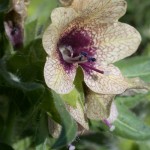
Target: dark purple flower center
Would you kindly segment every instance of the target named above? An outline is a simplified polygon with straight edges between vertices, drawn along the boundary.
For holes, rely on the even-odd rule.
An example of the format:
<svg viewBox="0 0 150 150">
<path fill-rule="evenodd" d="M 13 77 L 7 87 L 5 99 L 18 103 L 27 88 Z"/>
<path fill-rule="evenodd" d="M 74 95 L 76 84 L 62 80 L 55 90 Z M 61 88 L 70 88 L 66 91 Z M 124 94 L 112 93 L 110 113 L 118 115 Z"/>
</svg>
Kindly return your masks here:
<svg viewBox="0 0 150 150">
<path fill-rule="evenodd" d="M 89 72 L 89 71 L 93 71 L 92 70 L 97 72 L 103 74 L 104 72 L 93 67 L 96 62 L 96 57 L 95 59 L 96 49 L 98 48 L 94 47 L 94 43 L 92 38 L 88 32 L 82 28 L 74 28 L 69 32 L 65 33 L 60 39 L 58 45 L 58 49 L 60 56 L 61 61 L 65 68 L 65 70 L 67 65 L 68 66 L 74 65 L 72 64 L 77 63 L 85 70 Z M 70 67 L 67 67 L 68 68 Z"/>
</svg>

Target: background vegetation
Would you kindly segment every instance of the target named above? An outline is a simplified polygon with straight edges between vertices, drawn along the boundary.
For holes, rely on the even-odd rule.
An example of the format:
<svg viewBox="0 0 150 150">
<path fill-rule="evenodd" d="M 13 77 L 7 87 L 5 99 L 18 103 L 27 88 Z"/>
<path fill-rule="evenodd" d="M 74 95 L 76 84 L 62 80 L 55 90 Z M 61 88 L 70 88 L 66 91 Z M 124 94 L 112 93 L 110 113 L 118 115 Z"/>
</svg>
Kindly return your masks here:
<svg viewBox="0 0 150 150">
<path fill-rule="evenodd" d="M 32 0 L 28 10 L 28 17 L 25 23 L 25 38 L 24 47 L 18 51 L 15 51 L 5 36 L 3 24 L 4 15 L 8 8 L 8 0 L 0 0 L 0 150 L 50 150 L 52 146 L 56 149 L 63 147 L 62 149 L 67 149 L 66 144 L 72 142 L 72 140 L 75 136 L 76 130 L 76 125 L 64 107 L 62 99 L 55 94 L 50 92 L 45 85 L 43 77 L 43 68 L 45 61 L 46 55 L 41 43 L 42 34 L 44 30 L 50 22 L 49 16 L 52 9 L 58 6 L 58 2 L 55 0 Z M 111 132 L 100 122 L 89 121 L 91 129 L 90 134 L 84 135 L 76 138 L 74 144 L 78 150 L 146 150 L 150 149 L 150 116 L 149 118 L 150 110 L 150 93 L 145 94 L 140 94 L 130 97 L 118 97 L 115 99 L 119 113 L 119 118 L 115 121 L 116 128 L 115 132 Z M 140 77 L 147 82 L 150 82 L 150 8 L 150 0 L 128 0 L 128 9 L 126 15 L 120 20 L 133 26 L 139 30 L 142 36 L 142 42 L 136 54 L 131 57 L 121 61 L 116 64 L 121 70 L 126 77 Z M 55 120 L 61 120 L 63 125 L 63 132 L 58 140 L 53 139 L 49 134 L 47 124 L 47 113 Z M 14 79 L 13 75 L 19 77 Z"/>
</svg>

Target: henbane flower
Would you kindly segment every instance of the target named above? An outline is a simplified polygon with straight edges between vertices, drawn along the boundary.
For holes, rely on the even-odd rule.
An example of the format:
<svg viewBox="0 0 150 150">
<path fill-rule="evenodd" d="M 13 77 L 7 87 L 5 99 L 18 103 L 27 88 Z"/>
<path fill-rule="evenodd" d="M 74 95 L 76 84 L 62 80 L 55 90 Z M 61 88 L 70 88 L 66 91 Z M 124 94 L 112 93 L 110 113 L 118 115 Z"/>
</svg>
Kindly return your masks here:
<svg viewBox="0 0 150 150">
<path fill-rule="evenodd" d="M 54 9 L 51 15 L 52 23 L 45 32 L 43 36 L 43 44 L 44 48 L 48 55 L 46 63 L 44 69 L 44 75 L 46 83 L 48 87 L 54 90 L 58 93 L 63 94 L 68 93 L 73 90 L 74 86 L 73 82 L 76 74 L 76 71 L 79 66 L 82 68 L 84 75 L 84 80 L 87 86 L 93 91 L 97 93 L 108 94 L 119 94 L 123 92 L 131 86 L 122 75 L 119 69 L 111 64 L 131 55 L 136 51 L 141 41 L 141 37 L 137 30 L 130 26 L 124 23 L 118 22 L 118 19 L 125 14 L 126 8 L 126 2 L 122 0 L 73 0 L 71 6 L 67 7 L 61 7 Z"/>
</svg>

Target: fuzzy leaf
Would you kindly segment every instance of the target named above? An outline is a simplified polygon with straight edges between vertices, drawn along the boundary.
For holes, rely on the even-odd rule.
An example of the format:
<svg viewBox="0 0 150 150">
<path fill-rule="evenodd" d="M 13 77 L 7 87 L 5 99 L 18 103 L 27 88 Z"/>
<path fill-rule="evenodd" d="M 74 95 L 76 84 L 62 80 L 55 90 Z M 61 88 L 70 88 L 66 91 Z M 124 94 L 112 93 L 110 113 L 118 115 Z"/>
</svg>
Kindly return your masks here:
<svg viewBox="0 0 150 150">
<path fill-rule="evenodd" d="M 2 143 L 0 143 L 0 149 L 3 150 L 14 150 L 12 147 L 6 144 Z"/>
<path fill-rule="evenodd" d="M 133 58 L 122 60 L 116 63 L 116 64 L 121 70 L 121 71 L 125 77 L 139 77 L 146 81 L 150 81 L 150 58 L 148 57 L 133 57 Z"/>
<path fill-rule="evenodd" d="M 67 111 L 63 102 L 59 95 L 58 95 L 54 92 L 52 92 L 52 94 L 54 101 L 55 106 L 59 114 L 61 119 L 62 129 L 61 133 L 58 139 L 54 145 L 53 144 L 53 148 L 59 148 L 66 145 L 70 143 L 75 139 L 77 130 L 77 126 L 75 121 L 73 119 L 69 114 Z"/>
<path fill-rule="evenodd" d="M 1 12 L 5 11 L 8 7 L 10 0 L 1 0 L 0 3 L 0 12 Z"/>
<path fill-rule="evenodd" d="M 31 22 L 25 26 L 25 31 L 26 35 L 25 38 L 26 36 L 25 41 L 24 44 L 25 42 L 25 46 L 29 44 L 33 41 L 34 41 L 37 35 L 36 31 L 37 21 L 38 20 L 35 20 Z"/>
<path fill-rule="evenodd" d="M 116 127 L 114 132 L 115 134 L 120 136 L 126 138 L 134 140 L 146 140 L 150 138 L 150 127 L 146 125 L 131 112 L 127 109 L 127 107 L 118 103 L 117 104 L 117 108 L 119 113 L 119 117 L 117 119 L 114 124 L 115 124 L 115 128 Z"/>
<path fill-rule="evenodd" d="M 138 94 L 133 96 L 125 97 L 127 96 L 122 97 L 118 97 L 117 96 L 116 101 L 121 103 L 128 107 L 129 108 L 133 108 L 141 102 L 145 102 L 149 100 L 150 102 L 150 93 L 146 93 L 148 94 Z"/>
</svg>

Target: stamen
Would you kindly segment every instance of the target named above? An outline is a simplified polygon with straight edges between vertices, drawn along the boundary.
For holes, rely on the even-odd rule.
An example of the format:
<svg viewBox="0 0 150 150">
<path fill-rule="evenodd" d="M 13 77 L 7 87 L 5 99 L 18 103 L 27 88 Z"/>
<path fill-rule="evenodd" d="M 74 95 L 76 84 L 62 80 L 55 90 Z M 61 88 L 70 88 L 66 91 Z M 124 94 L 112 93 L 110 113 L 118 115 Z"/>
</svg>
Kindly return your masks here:
<svg viewBox="0 0 150 150">
<path fill-rule="evenodd" d="M 95 71 L 99 73 L 104 74 L 104 71 L 99 70 L 93 67 L 89 66 L 85 64 L 79 64 L 85 68 L 87 68 L 91 70 Z"/>
<path fill-rule="evenodd" d="M 95 58 L 88 56 L 88 53 L 83 51 L 78 55 L 80 56 L 73 57 L 73 50 L 71 46 L 60 46 L 59 49 L 61 53 L 64 60 L 69 63 L 77 63 L 81 64 L 87 62 L 95 62 L 96 60 Z M 92 68 L 89 66 L 84 65 L 86 66 L 84 67 L 87 67 L 100 73 L 104 73 L 103 72 L 97 69 L 93 68 Z"/>
<path fill-rule="evenodd" d="M 88 62 L 95 62 L 97 60 L 95 58 L 91 57 L 89 57 L 88 60 Z"/>
<path fill-rule="evenodd" d="M 86 52 L 81 52 L 80 54 L 84 56 L 85 57 L 89 56 L 88 55 L 88 53 Z"/>
</svg>

